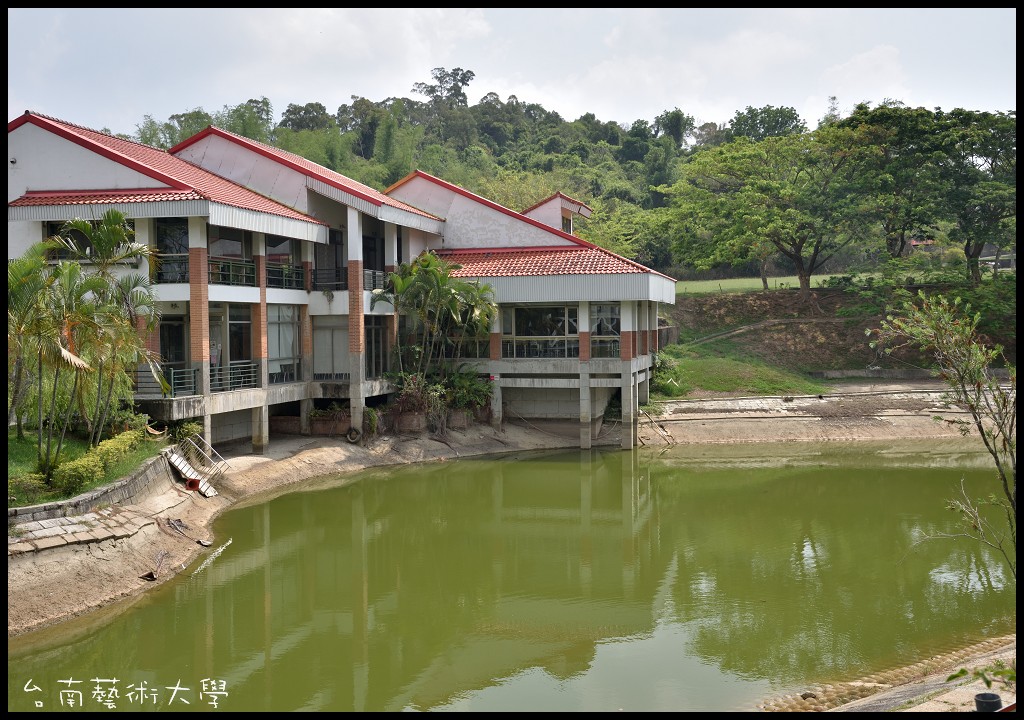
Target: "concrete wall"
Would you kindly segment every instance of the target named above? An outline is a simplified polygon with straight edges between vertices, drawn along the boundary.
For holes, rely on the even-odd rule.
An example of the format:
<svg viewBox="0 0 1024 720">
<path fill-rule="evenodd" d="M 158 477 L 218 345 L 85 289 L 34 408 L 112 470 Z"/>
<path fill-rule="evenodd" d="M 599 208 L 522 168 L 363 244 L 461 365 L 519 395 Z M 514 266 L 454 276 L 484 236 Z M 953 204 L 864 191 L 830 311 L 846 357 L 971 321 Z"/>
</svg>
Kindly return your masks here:
<svg viewBox="0 0 1024 720">
<path fill-rule="evenodd" d="M 248 440 L 252 438 L 251 410 L 239 410 L 211 415 L 211 444 L 216 446 L 217 444 L 244 439 Z"/>
</svg>

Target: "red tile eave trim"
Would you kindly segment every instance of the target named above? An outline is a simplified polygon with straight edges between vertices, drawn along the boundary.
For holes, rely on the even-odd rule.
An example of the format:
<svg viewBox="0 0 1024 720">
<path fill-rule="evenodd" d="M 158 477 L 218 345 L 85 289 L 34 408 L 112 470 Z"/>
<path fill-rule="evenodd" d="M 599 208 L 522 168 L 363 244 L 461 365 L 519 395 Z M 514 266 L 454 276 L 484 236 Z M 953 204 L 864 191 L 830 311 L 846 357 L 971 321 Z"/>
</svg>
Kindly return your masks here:
<svg viewBox="0 0 1024 720">
<path fill-rule="evenodd" d="M 8 133 L 26 123 L 30 123 L 35 125 L 83 147 L 93 152 L 139 172 L 145 175 L 179 190 L 196 190 L 192 187 L 173 177 L 157 171 L 150 167 L 102 145 L 83 137 L 64 126 L 37 115 L 26 113 L 8 124 Z"/>
<path fill-rule="evenodd" d="M 566 195 L 559 190 L 550 196 L 538 202 L 521 212 L 525 215 L 540 206 L 554 199 L 559 198 L 593 212 L 592 208 L 581 201 L 577 200 Z"/>
<path fill-rule="evenodd" d="M 567 246 L 526 246 L 528 247 L 476 248 L 461 249 L 453 248 L 437 250 L 436 254 L 440 257 L 483 254 L 500 255 L 509 255 L 542 252 L 546 253 L 554 251 L 562 252 L 569 251 L 579 251 L 583 248 Z M 587 244 L 589 248 L 611 256 L 634 267 L 639 271 L 660 276 L 674 282 L 678 282 L 673 278 L 601 247 Z"/>
<path fill-rule="evenodd" d="M 388 195 L 395 189 L 414 178 L 419 177 L 459 194 L 467 198 L 521 221 L 532 225 L 556 236 L 570 241 L 579 246 L 594 248 L 596 246 L 573 235 L 569 234 L 526 216 L 443 180 L 422 171 L 417 170 L 386 189 L 383 193 Z"/>
</svg>

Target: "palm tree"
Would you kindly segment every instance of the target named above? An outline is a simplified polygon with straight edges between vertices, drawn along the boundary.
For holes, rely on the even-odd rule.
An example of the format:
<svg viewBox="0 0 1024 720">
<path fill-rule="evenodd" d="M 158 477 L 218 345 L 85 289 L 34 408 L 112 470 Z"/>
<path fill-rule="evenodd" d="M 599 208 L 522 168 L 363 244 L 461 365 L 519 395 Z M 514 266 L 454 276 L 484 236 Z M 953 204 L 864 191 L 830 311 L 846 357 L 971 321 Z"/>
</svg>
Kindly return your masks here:
<svg viewBox="0 0 1024 720">
<path fill-rule="evenodd" d="M 18 439 L 24 439 L 24 433 L 20 408 L 32 383 L 31 370 L 27 359 L 31 354 L 32 341 L 38 339 L 42 329 L 39 322 L 42 317 L 41 307 L 49 281 L 47 253 L 50 246 L 46 243 L 36 243 L 22 257 L 8 262 L 8 311 L 9 425 L 16 419 Z"/>
<path fill-rule="evenodd" d="M 146 347 L 144 336 L 156 330 L 159 316 L 156 306 L 155 290 L 147 277 L 139 274 L 129 274 L 117 279 L 112 295 L 114 299 L 99 310 L 103 318 L 102 327 L 111 342 L 101 345 L 106 351 L 99 365 L 106 368 L 106 387 L 101 400 L 102 378 L 97 384 L 97 399 L 90 443 L 94 446 L 100 442 L 103 428 L 107 423 L 115 387 L 119 384 L 130 394 L 132 385 L 128 381 L 129 375 L 135 373 L 142 364 L 146 364 L 153 375 L 166 390 L 166 382 L 160 372 L 159 356 Z"/>
<path fill-rule="evenodd" d="M 52 268 L 47 292 L 44 297 L 37 329 L 37 341 L 35 345 L 37 356 L 37 453 L 40 472 L 49 480 L 58 462 L 62 444 L 74 407 L 72 400 L 78 385 L 78 375 L 90 368 L 82 358 L 82 350 L 96 330 L 96 311 L 94 299 L 103 289 L 103 280 L 97 276 L 87 276 L 77 262 L 60 261 Z M 60 394 L 62 371 L 69 366 L 76 375 L 70 395 Z M 44 424 L 44 368 L 52 369 L 49 405 L 47 416 L 49 422 Z M 54 448 L 54 435 L 58 420 L 58 398 L 63 404 L 63 421 L 60 435 Z M 45 451 L 43 446 L 44 428 L 46 437 Z"/>
<path fill-rule="evenodd" d="M 134 232 L 123 213 L 110 208 L 97 223 L 75 218 L 64 225 L 59 238 L 73 257 L 91 264 L 91 272 L 104 280 L 104 287 L 98 294 L 97 309 L 104 315 L 102 324 L 108 340 L 97 346 L 95 359 L 97 370 L 96 400 L 89 424 L 90 445 L 98 445 L 107 420 L 115 385 L 128 372 L 134 372 L 141 362 L 145 362 L 153 375 L 166 391 L 166 383 L 160 372 L 158 357 L 146 349 L 143 339 L 139 337 L 139 318 L 144 319 L 142 331 L 147 333 L 156 330 L 159 320 L 155 291 L 148 278 L 138 273 L 126 274 L 117 271 L 119 267 L 153 255 L 150 247 L 133 240 Z"/>
</svg>

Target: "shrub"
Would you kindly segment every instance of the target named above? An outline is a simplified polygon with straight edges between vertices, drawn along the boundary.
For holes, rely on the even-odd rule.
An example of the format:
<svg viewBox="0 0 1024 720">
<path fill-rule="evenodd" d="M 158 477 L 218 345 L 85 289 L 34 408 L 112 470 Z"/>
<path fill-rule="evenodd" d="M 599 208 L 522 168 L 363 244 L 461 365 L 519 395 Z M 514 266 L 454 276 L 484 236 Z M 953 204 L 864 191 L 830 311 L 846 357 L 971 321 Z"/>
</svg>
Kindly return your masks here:
<svg viewBox="0 0 1024 720">
<path fill-rule="evenodd" d="M 180 443 L 192 436 L 198 434 L 203 434 L 203 424 L 195 421 L 180 421 L 171 427 L 170 432 L 170 437 L 174 443 Z"/>
<path fill-rule="evenodd" d="M 452 409 L 465 409 L 476 411 L 489 404 L 492 393 L 492 381 L 487 377 L 483 377 L 474 372 L 465 372 L 459 371 L 448 376 L 445 381 L 444 392 L 444 398 L 448 407 Z"/>
<path fill-rule="evenodd" d="M 95 452 L 91 452 L 79 458 L 60 465 L 53 473 L 52 481 L 55 488 L 68 497 L 74 496 L 87 486 L 97 483 L 104 477 L 105 469 L 99 454 Z"/>
<path fill-rule="evenodd" d="M 30 473 L 9 479 L 8 484 L 8 507 L 24 506 L 38 503 L 42 497 L 46 495 L 48 491 L 44 476 L 39 473 Z"/>
<path fill-rule="evenodd" d="M 128 430 L 104 441 L 100 442 L 93 451 L 99 458 L 103 465 L 105 471 L 143 442 L 145 438 L 143 430 Z"/>
<path fill-rule="evenodd" d="M 376 409 L 371 407 L 365 407 L 363 418 L 363 432 L 366 437 L 375 437 L 378 433 L 380 429 L 380 416 Z"/>
</svg>

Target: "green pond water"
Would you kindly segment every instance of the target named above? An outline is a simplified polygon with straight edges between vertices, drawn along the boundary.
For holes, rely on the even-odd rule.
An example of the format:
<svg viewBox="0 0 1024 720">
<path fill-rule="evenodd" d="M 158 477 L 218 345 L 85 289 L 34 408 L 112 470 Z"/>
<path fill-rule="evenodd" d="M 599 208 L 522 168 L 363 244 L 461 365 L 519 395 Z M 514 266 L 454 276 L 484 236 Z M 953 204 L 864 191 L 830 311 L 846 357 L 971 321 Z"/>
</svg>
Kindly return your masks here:
<svg viewBox="0 0 1024 720">
<path fill-rule="evenodd" d="M 963 481 L 972 497 L 998 491 L 990 459 L 978 446 L 958 443 L 857 443 L 714 446 L 528 453 L 386 468 L 312 481 L 292 492 L 230 510 L 214 526 L 215 543 L 190 566 L 145 596 L 51 628 L 8 639 L 8 711 L 756 711 L 760 700 L 822 683 L 853 680 L 1016 630 L 1015 585 L 998 556 L 974 541 L 933 538 L 956 530 L 956 516 L 944 507 Z"/>
</svg>

